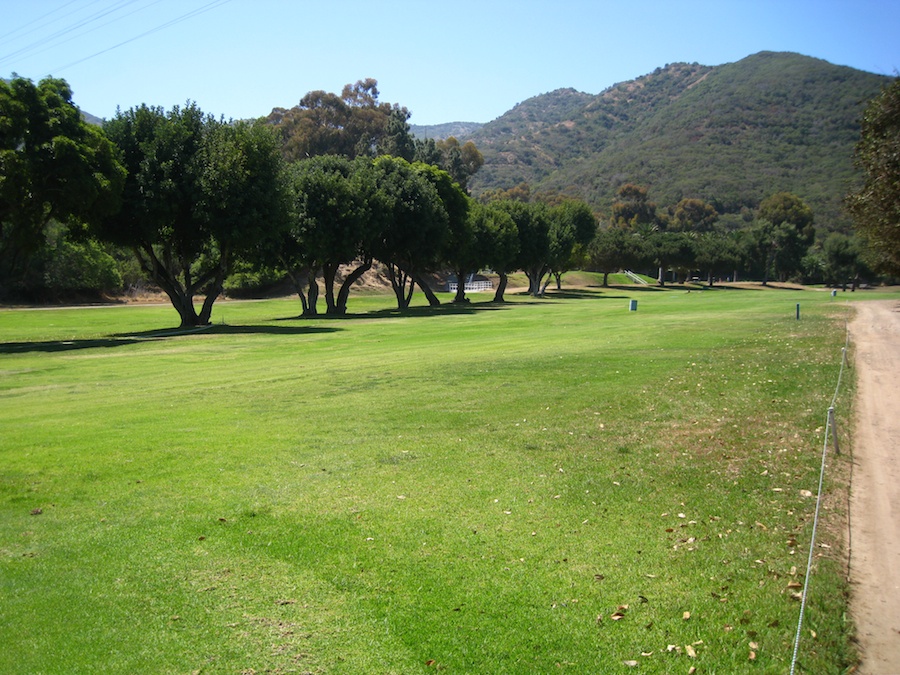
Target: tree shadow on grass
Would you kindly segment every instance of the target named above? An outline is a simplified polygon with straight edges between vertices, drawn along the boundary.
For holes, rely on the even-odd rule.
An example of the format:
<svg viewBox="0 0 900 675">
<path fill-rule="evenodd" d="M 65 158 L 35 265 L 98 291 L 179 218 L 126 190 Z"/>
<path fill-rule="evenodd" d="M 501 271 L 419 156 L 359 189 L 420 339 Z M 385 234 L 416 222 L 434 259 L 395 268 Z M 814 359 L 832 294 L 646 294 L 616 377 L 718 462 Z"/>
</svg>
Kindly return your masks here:
<svg viewBox="0 0 900 675">
<path fill-rule="evenodd" d="M 330 321 L 379 319 L 392 318 L 424 317 L 443 316 L 472 315 L 487 311 L 496 311 L 509 309 L 513 303 L 496 303 L 488 301 L 475 303 L 445 303 L 435 306 L 420 306 L 412 307 L 401 310 L 396 307 L 370 311 L 363 313 L 348 313 L 344 315 L 330 315 L 322 313 L 310 316 L 295 316 L 276 319 L 276 321 Z M 519 302 L 513 304 L 523 304 Z"/>
<path fill-rule="evenodd" d="M 88 349 L 100 349 L 120 347 L 142 342 L 167 340 L 175 338 L 196 335 L 233 335 L 250 334 L 295 336 L 338 332 L 338 328 L 307 326 L 295 326 L 248 325 L 244 326 L 213 325 L 196 329 L 181 329 L 157 330 L 115 334 L 99 338 L 64 340 L 58 341 L 22 342 L 0 343 L 0 354 L 47 353 L 74 351 Z"/>
</svg>

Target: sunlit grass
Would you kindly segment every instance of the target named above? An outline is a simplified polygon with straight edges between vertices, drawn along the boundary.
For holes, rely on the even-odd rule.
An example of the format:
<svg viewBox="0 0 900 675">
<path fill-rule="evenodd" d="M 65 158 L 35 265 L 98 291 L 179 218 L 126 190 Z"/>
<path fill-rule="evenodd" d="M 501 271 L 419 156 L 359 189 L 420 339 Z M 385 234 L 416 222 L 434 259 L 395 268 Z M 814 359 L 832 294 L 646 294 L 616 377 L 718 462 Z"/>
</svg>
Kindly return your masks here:
<svg viewBox="0 0 900 675">
<path fill-rule="evenodd" d="M 470 306 L 393 312 L 389 297 L 353 298 L 348 319 L 301 320 L 296 299 L 220 304 L 210 330 L 174 336 L 171 307 L 132 307 L 0 312 L 0 669 L 4 672 L 383 672 L 632 672 L 625 662 L 637 661 L 641 672 L 787 672 L 799 607 L 787 585 L 802 581 L 814 502 L 803 491 L 816 491 L 825 412 L 834 390 L 848 308 L 825 293 L 784 291 L 631 291 L 614 287 L 536 301 L 516 295 L 503 307 L 475 301 Z M 806 672 L 839 673 L 852 658 L 846 631 L 840 529 L 824 531 L 813 587 L 800 662 Z M 828 489 L 841 496 L 843 457 L 834 459 Z M 838 413 L 846 434 L 851 387 L 847 386 Z M 839 497 L 829 512 L 831 528 L 840 528 Z"/>
</svg>

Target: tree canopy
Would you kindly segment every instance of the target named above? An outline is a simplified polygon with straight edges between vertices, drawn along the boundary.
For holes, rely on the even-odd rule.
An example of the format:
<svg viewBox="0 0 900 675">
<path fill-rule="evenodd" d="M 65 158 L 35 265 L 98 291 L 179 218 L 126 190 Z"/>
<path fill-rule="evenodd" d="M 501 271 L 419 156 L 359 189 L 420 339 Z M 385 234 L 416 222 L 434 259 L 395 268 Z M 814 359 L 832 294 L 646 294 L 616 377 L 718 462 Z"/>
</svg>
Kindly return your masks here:
<svg viewBox="0 0 900 675">
<path fill-rule="evenodd" d="M 106 219 L 98 229 L 101 236 L 132 249 L 144 273 L 166 293 L 180 316 L 182 327 L 209 324 L 212 307 L 234 260 L 252 251 L 285 224 L 285 204 L 278 142 L 272 131 L 261 125 L 245 123 L 227 124 L 203 113 L 194 103 L 168 110 L 143 106 L 119 113 L 103 127 L 108 137 L 120 147 L 128 173 L 120 212 Z M 200 313 L 194 306 L 193 297 L 200 293 L 206 294 Z"/>
<path fill-rule="evenodd" d="M 895 274 L 900 274 L 900 78 L 896 78 L 881 93 L 870 102 L 863 116 L 861 133 L 855 152 L 856 165 L 864 172 L 864 184 L 848 197 L 848 207 L 854 218 L 856 228 L 868 245 L 872 262 L 878 269 Z"/>
<path fill-rule="evenodd" d="M 125 170 L 120 162 L 116 148 L 98 129 L 84 122 L 80 112 L 72 101 L 72 91 L 64 79 L 46 78 L 36 86 L 29 80 L 15 76 L 10 82 L 0 80 L 0 284 L 15 278 L 27 263 L 28 256 L 43 244 L 48 224 L 54 220 L 76 228 L 109 215 L 117 209 L 125 179 Z"/>
</svg>

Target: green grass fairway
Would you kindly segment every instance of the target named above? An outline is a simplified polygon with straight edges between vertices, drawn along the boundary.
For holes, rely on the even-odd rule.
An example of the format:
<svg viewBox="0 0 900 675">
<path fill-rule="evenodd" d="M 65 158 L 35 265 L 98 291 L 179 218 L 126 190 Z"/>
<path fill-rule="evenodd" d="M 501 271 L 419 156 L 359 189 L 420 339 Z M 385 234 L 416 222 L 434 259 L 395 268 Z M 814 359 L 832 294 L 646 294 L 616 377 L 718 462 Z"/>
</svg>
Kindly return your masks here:
<svg viewBox="0 0 900 675">
<path fill-rule="evenodd" d="M 351 298 L 349 318 L 301 320 L 296 299 L 219 303 L 210 329 L 177 335 L 172 307 L 138 306 L 0 312 L 0 673 L 690 673 L 787 673 L 800 606 L 790 595 L 804 577 L 827 410 L 836 386 L 849 307 L 823 291 L 637 289 L 573 290 L 538 300 L 516 296 L 500 307 L 478 294 L 467 307 L 416 308 L 400 315 L 387 295 Z M 842 519 L 845 515 L 847 454 L 829 460 L 828 494 L 797 672 L 840 673 L 854 660 L 846 617 Z M 850 432 L 853 372 L 837 398 L 840 433 Z"/>
</svg>

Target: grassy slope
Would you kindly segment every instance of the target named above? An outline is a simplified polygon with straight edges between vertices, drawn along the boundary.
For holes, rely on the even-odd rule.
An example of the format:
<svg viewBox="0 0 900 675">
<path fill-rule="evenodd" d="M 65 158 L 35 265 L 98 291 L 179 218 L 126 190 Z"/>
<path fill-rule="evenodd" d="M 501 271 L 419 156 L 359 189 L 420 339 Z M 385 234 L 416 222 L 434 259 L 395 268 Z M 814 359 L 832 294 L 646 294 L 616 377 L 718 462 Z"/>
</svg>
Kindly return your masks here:
<svg viewBox="0 0 900 675">
<path fill-rule="evenodd" d="M 561 299 L 395 314 L 384 297 L 353 300 L 354 318 L 298 321 L 296 301 L 224 303 L 216 311 L 229 324 L 188 336 L 154 337 L 175 318 L 166 306 L 0 313 L 0 625 L 0 670 L 7 673 L 150 672 L 429 672 L 439 665 L 449 672 L 617 672 L 636 659 L 644 672 L 786 672 L 799 605 L 789 599 L 788 582 L 801 578 L 814 503 L 799 491 L 816 489 L 824 415 L 835 386 L 846 310 L 823 293 L 783 291 L 608 291 Z M 839 534 L 825 532 L 808 614 L 800 664 L 809 672 L 839 672 L 848 659 Z M 838 458 L 829 479 L 839 513 L 843 458 Z M 840 396 L 839 418 L 850 416 L 847 390 Z M 794 303 L 803 302 L 803 320 L 794 321 Z M 627 312 L 629 297 L 639 298 L 639 312 Z"/>
</svg>

